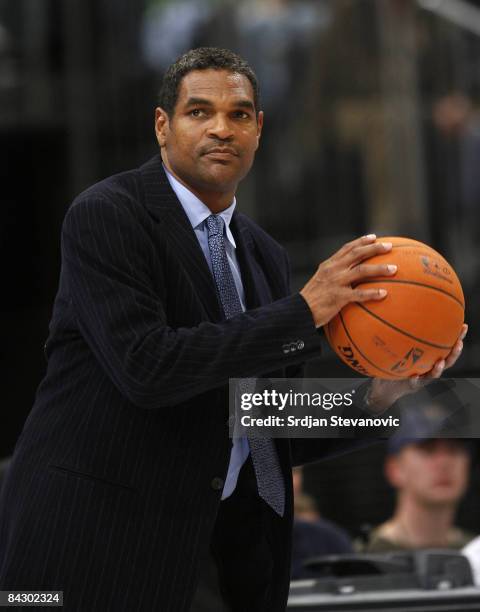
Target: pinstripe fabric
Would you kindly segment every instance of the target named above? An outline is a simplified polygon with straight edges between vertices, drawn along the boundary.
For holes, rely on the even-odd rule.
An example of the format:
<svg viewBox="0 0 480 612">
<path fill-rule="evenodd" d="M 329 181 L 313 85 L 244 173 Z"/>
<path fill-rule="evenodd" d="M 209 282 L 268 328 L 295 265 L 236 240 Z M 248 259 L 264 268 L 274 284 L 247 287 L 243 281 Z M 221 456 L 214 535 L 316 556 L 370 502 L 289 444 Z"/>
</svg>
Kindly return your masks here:
<svg viewBox="0 0 480 612">
<path fill-rule="evenodd" d="M 231 446 L 227 431 L 228 378 L 267 375 L 283 376 L 289 367 L 293 373 L 300 361 L 319 354 L 320 341 L 309 310 L 300 295 L 288 296 L 288 264 L 284 250 L 248 218 L 236 211 L 232 222 L 249 310 L 224 322 L 216 295 L 214 282 L 191 226 L 163 173 L 159 155 L 140 168 L 111 177 L 82 193 L 69 208 L 62 229 L 62 269 L 45 351 L 48 358 L 47 373 L 37 392 L 36 401 L 19 438 L 0 496 L 0 589 L 63 589 L 66 611 L 145 611 L 180 612 L 188 610 L 195 587 L 199 554 L 206 549 L 222 492 L 211 483 L 216 478 L 225 478 Z M 275 441 L 286 484 L 284 565 L 275 579 L 278 589 L 272 594 L 271 611 L 284 609 L 288 590 L 291 516 L 290 445 L 286 439 Z M 282 346 L 300 338 L 306 343 L 303 351 L 285 354 Z"/>
</svg>

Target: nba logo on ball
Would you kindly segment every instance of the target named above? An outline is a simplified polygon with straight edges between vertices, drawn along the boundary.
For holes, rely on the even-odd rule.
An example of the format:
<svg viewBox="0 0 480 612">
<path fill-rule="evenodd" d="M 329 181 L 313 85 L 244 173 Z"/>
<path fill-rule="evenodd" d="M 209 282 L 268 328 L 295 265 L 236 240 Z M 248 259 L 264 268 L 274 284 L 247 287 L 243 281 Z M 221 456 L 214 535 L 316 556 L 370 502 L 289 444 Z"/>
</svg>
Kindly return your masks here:
<svg viewBox="0 0 480 612">
<path fill-rule="evenodd" d="M 344 363 L 363 375 L 391 379 L 397 379 L 423 374 L 429 371 L 437 360 L 447 356 L 458 338 L 464 319 L 465 302 L 461 284 L 453 268 L 440 254 L 426 244 L 408 238 L 396 237 L 386 237 L 378 240 L 393 243 L 391 252 L 376 256 L 368 260 L 368 264 L 397 264 L 397 272 L 394 277 L 375 277 L 361 283 L 357 287 L 368 288 L 376 286 L 387 289 L 388 293 L 384 300 L 348 304 L 324 328 L 330 345 Z"/>
</svg>

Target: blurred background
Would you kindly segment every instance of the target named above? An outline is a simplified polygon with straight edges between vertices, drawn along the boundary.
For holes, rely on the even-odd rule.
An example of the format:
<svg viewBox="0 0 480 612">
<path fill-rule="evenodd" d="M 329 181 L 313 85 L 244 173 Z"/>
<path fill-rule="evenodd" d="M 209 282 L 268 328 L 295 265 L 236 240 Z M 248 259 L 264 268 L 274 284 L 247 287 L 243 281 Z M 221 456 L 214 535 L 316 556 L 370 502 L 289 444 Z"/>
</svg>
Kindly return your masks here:
<svg viewBox="0 0 480 612">
<path fill-rule="evenodd" d="M 479 287 L 480 197 L 480 1 L 441 0 L 0 0 L 0 145 L 3 218 L 0 225 L 3 298 L 1 324 L 3 353 L 0 440 L 0 460 L 11 453 L 46 367 L 43 352 L 59 271 L 59 240 L 62 218 L 71 200 L 88 185 L 108 175 L 139 165 L 158 151 L 152 124 L 156 95 L 163 72 L 178 55 L 195 46 L 225 46 L 243 55 L 257 71 L 267 123 L 254 168 L 238 194 L 239 208 L 254 218 L 290 251 L 293 267 L 293 288 L 298 290 L 320 262 L 352 237 L 372 231 L 380 235 L 406 235 L 429 243 L 447 258 L 459 274 L 465 291 L 470 329 L 463 355 L 454 372 L 454 376 L 480 376 Z M 339 523 L 353 535 L 385 519 L 393 508 L 393 494 L 381 476 L 384 448 L 380 446 L 305 469 L 304 488 L 315 499 L 322 515 Z M 459 513 L 458 524 L 480 533 L 480 469 L 475 461 L 470 488 Z M 309 376 L 353 376 L 326 346 L 323 355 L 309 366 Z"/>
</svg>

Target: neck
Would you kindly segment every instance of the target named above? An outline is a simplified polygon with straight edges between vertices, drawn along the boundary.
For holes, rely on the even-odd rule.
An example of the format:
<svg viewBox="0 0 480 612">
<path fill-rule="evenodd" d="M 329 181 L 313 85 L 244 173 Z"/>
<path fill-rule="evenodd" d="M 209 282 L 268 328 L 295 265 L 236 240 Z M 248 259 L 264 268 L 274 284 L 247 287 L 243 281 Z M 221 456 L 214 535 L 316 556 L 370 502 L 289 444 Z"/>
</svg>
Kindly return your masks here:
<svg viewBox="0 0 480 612">
<path fill-rule="evenodd" d="M 166 158 L 162 154 L 162 160 L 169 173 L 173 175 L 176 179 L 204 203 L 210 210 L 213 214 L 217 214 L 228 208 L 232 204 L 235 194 L 235 190 L 224 192 L 219 192 L 205 191 L 194 187 L 186 182 L 174 172 Z"/>
<path fill-rule="evenodd" d="M 212 197 L 208 195 L 203 192 L 195 190 L 190 187 L 186 185 L 210 210 L 213 214 L 217 214 L 228 208 L 232 204 L 234 196 L 234 192 L 223 197 L 219 193 L 219 197 Z"/>
<path fill-rule="evenodd" d="M 410 497 L 400 497 L 397 510 L 390 524 L 397 540 L 411 548 L 432 547 L 444 547 L 448 545 L 452 531 L 455 511 L 455 507 L 451 504 L 428 505 Z"/>
</svg>

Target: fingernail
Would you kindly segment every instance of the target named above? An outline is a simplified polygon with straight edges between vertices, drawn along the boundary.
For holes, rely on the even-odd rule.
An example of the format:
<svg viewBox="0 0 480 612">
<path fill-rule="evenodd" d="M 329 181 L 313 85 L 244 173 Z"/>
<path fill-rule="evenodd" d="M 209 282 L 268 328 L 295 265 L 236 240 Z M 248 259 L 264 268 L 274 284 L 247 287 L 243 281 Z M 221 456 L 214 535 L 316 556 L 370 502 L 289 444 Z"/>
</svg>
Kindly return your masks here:
<svg viewBox="0 0 480 612">
<path fill-rule="evenodd" d="M 397 266 L 392 264 L 391 264 L 387 266 L 390 273 L 393 273 L 397 271 Z"/>
<path fill-rule="evenodd" d="M 462 333 L 460 339 L 463 340 L 467 334 L 468 330 L 468 324 L 466 328 Z"/>
<path fill-rule="evenodd" d="M 456 353 L 460 353 L 463 349 L 463 342 L 461 341 L 459 341 L 459 343 L 456 348 L 455 351 Z"/>
<path fill-rule="evenodd" d="M 367 239 L 376 239 L 376 234 L 369 234 L 364 237 Z"/>
<path fill-rule="evenodd" d="M 384 289 L 380 289 L 379 288 L 378 293 L 380 297 L 385 297 L 387 293 L 388 292 Z"/>
<path fill-rule="evenodd" d="M 386 242 L 382 243 L 383 246 L 386 250 L 391 248 L 392 247 L 392 243 L 390 242 Z"/>
<path fill-rule="evenodd" d="M 439 369 L 442 370 L 444 369 L 445 365 L 445 360 L 442 359 L 439 363 L 438 366 Z"/>
</svg>

